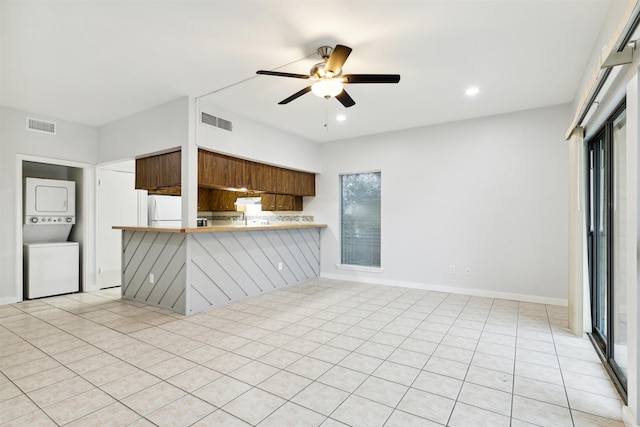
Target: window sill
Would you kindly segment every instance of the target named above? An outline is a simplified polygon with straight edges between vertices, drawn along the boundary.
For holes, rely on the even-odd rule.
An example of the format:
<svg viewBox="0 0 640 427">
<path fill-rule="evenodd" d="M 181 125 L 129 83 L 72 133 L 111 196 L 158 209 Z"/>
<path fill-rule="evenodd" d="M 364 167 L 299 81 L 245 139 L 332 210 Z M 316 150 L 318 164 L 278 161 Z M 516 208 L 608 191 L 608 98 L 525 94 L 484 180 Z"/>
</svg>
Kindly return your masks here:
<svg viewBox="0 0 640 427">
<path fill-rule="evenodd" d="M 380 273 L 384 271 L 385 270 L 381 267 L 371 267 L 352 265 L 340 264 L 336 264 L 336 269 L 347 270 L 358 271 L 376 273 Z"/>
</svg>

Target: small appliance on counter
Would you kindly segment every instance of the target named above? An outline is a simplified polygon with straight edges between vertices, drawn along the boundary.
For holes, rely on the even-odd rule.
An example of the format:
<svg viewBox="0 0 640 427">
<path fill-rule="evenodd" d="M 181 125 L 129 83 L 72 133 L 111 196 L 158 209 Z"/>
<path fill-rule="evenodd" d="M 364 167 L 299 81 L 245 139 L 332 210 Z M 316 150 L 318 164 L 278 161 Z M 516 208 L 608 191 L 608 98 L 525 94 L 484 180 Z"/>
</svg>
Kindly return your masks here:
<svg viewBox="0 0 640 427">
<path fill-rule="evenodd" d="M 70 181 L 34 178 L 25 178 L 24 187 L 24 199 L 23 251 L 25 298 L 30 299 L 79 291 L 79 243 L 66 241 L 76 220 L 75 213 L 75 182 Z"/>
</svg>

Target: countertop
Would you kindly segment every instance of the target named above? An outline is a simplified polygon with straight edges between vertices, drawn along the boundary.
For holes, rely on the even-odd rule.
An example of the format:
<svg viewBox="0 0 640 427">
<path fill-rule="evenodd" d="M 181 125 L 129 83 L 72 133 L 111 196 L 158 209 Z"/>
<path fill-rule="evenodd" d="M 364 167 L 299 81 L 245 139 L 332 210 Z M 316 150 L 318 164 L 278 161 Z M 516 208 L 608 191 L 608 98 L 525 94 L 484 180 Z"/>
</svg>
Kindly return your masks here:
<svg viewBox="0 0 640 427">
<path fill-rule="evenodd" d="M 295 224 L 284 224 L 262 225 L 245 225 L 214 226 L 191 228 L 177 228 L 144 227 L 124 226 L 113 226 L 112 229 L 126 230 L 131 231 L 162 232 L 179 233 L 196 233 L 217 232 L 240 231 L 268 230 L 281 229 L 319 228 L 326 228 L 327 224 L 305 223 L 303 224 L 297 223 Z"/>
</svg>

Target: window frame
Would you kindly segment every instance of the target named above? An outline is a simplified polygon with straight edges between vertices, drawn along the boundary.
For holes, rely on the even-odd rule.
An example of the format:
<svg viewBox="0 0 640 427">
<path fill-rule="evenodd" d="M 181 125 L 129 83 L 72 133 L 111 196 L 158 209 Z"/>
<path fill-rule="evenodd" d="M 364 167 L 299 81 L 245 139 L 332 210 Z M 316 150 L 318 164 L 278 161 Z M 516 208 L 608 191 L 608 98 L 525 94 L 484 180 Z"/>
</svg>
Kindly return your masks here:
<svg viewBox="0 0 640 427">
<path fill-rule="evenodd" d="M 335 267 L 339 269 L 369 272 L 383 272 L 382 261 L 382 175 L 382 170 L 368 170 L 366 171 L 340 173 L 338 176 L 338 187 L 339 207 L 338 211 L 339 231 L 339 250 L 340 248 L 339 262 Z M 343 229 L 343 204 L 344 200 L 343 193 L 343 177 L 347 176 L 362 175 L 367 174 L 378 174 L 380 186 L 379 191 L 379 201 L 380 205 L 378 211 L 378 239 L 379 261 L 378 265 L 366 265 L 345 263 L 343 241 L 344 236 Z"/>
</svg>

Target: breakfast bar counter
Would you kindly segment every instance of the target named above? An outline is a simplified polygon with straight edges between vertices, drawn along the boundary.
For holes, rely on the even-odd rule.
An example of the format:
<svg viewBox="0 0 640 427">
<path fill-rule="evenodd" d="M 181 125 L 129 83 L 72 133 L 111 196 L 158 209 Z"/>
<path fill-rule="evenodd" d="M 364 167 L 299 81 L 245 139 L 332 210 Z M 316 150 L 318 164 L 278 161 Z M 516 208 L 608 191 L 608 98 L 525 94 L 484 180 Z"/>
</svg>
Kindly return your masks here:
<svg viewBox="0 0 640 427">
<path fill-rule="evenodd" d="M 290 224 L 269 224 L 229 225 L 206 226 L 194 228 L 181 228 L 177 227 L 173 228 L 149 227 L 121 226 L 114 226 L 113 229 L 136 231 L 164 232 L 181 233 L 200 233 L 215 232 L 238 231 L 272 230 L 283 229 L 319 228 L 326 228 L 327 224 L 303 223 L 294 223 Z"/>
<path fill-rule="evenodd" d="M 154 306 L 171 309 L 182 314 L 188 315 L 244 298 L 317 278 L 320 273 L 320 233 L 326 224 L 304 223 L 289 224 L 251 225 L 236 225 L 190 228 L 170 228 L 114 226 L 122 232 L 122 297 Z"/>
</svg>

